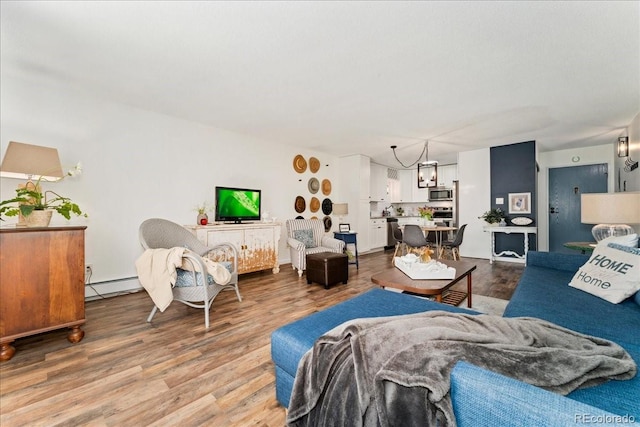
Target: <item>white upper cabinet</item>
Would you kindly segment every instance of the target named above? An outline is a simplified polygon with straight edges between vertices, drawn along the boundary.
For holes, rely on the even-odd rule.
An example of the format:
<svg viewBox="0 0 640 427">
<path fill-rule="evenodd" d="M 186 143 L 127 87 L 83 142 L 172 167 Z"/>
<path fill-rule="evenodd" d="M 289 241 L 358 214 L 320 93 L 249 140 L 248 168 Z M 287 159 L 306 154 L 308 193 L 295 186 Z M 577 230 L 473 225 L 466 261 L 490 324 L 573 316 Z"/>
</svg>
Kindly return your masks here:
<svg viewBox="0 0 640 427">
<path fill-rule="evenodd" d="M 457 164 L 449 165 L 438 166 L 438 186 L 449 188 L 453 187 L 453 181 L 457 180 Z"/>
<path fill-rule="evenodd" d="M 371 163 L 371 169 L 370 167 L 371 176 L 370 201 L 378 202 L 380 201 L 389 202 L 389 194 L 387 171 L 387 167 L 379 164 Z"/>
<path fill-rule="evenodd" d="M 393 202 L 398 203 L 402 203 L 413 202 L 413 187 L 418 185 L 414 181 L 412 171 L 404 169 L 402 170 L 398 170 L 399 186 L 400 184 L 399 199 L 397 200 L 392 200 Z"/>
<path fill-rule="evenodd" d="M 412 185 L 411 183 L 413 202 L 424 203 L 428 202 L 428 188 L 419 188 L 417 184 L 418 182 L 418 173 L 417 169 L 413 169 L 412 171 Z"/>
</svg>

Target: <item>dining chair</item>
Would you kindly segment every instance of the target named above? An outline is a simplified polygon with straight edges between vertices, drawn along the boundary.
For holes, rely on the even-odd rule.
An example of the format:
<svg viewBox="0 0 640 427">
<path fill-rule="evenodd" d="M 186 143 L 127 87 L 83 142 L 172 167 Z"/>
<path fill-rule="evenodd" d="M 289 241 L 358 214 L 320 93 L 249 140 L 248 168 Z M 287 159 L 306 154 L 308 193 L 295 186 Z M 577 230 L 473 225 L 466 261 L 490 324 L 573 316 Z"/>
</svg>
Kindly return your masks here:
<svg viewBox="0 0 640 427">
<path fill-rule="evenodd" d="M 396 240 L 395 250 L 391 262 L 393 263 L 396 256 L 399 251 L 401 256 L 406 253 L 406 246 L 403 240 L 403 233 L 399 226 L 397 222 L 391 222 L 390 225 L 394 239 Z"/>
<path fill-rule="evenodd" d="M 467 225 L 468 224 L 463 224 L 457 232 L 454 239 L 451 241 L 446 241 L 441 243 L 439 250 L 439 258 L 442 258 L 445 252 L 448 248 L 452 253 L 452 257 L 455 261 L 460 259 L 459 246 L 462 244 L 463 240 L 464 231 Z"/>
<path fill-rule="evenodd" d="M 429 246 L 429 243 L 425 237 L 423 232 L 420 226 L 413 224 L 406 224 L 402 232 L 404 244 L 408 247 L 415 248 L 419 248 Z"/>
</svg>

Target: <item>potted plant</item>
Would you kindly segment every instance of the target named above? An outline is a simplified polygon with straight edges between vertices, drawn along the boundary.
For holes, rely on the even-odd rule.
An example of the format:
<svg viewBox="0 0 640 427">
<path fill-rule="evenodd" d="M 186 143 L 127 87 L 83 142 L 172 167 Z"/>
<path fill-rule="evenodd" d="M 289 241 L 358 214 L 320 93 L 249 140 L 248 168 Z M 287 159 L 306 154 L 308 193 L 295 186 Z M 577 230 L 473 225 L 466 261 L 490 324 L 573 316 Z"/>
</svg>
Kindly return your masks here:
<svg viewBox="0 0 640 427">
<path fill-rule="evenodd" d="M 4 220 L 1 216 L 4 215 L 11 217 L 21 214 L 25 219 L 26 226 L 48 226 L 54 210 L 69 220 L 72 214 L 87 217 L 87 214 L 82 212 L 78 205 L 69 198 L 50 190 L 42 191 L 40 184 L 42 180 L 42 176 L 40 176 L 35 184 L 29 182 L 23 187 L 16 189 L 16 197 L 0 202 L 0 216 L 0 220 Z M 79 162 L 75 168 L 67 172 L 65 176 L 74 176 L 82 172 L 81 166 Z"/>
<path fill-rule="evenodd" d="M 506 218 L 506 214 L 502 209 L 498 208 L 493 208 L 485 212 L 477 218 L 482 219 L 486 222 L 491 225 L 497 225 Z"/>
</svg>

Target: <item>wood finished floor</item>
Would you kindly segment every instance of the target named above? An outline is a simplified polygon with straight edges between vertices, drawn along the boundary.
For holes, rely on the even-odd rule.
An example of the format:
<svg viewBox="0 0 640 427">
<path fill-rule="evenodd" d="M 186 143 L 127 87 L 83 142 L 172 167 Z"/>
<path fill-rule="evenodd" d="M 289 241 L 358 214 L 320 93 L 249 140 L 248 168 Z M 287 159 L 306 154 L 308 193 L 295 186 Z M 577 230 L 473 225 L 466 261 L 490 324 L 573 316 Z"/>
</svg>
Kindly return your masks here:
<svg viewBox="0 0 640 427">
<path fill-rule="evenodd" d="M 4 427 L 25 426 L 200 426 L 283 426 L 285 417 L 284 409 L 275 401 L 274 371 L 270 356 L 270 333 L 280 326 L 374 288 L 370 276 L 390 264 L 391 251 L 360 256 L 360 270 L 351 265 L 348 285 L 339 284 L 326 291 L 321 285 L 308 285 L 287 265 L 283 265 L 279 274 L 275 275 L 268 271 L 242 276 L 240 282 L 243 301 L 238 303 L 233 292 L 224 292 L 217 297 L 211 309 L 211 328 L 205 330 L 203 312 L 175 302 L 163 313 L 157 313 L 152 324 L 145 323 L 152 304 L 145 291 L 86 303 L 85 339 L 74 346 L 67 342 L 65 329 L 18 340 L 14 343 L 17 350 L 13 359 L 0 364 L 0 425 Z M 473 274 L 474 293 L 509 300 L 524 266 L 508 263 L 489 264 L 487 260 L 477 260 L 478 268 Z M 465 289 L 465 284 L 458 284 L 455 288 Z"/>
</svg>

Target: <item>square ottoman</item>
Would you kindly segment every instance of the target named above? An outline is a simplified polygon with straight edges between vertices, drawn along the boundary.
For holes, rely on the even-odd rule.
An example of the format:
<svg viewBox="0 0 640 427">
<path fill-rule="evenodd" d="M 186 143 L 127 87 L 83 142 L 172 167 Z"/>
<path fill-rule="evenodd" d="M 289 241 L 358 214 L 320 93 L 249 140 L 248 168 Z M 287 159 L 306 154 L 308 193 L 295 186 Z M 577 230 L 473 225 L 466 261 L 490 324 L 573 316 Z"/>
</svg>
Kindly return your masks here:
<svg viewBox="0 0 640 427">
<path fill-rule="evenodd" d="M 306 267 L 307 283 L 317 282 L 324 285 L 327 290 L 330 285 L 340 282 L 347 283 L 348 279 L 348 256 L 342 253 L 324 252 L 306 255 Z"/>
</svg>

